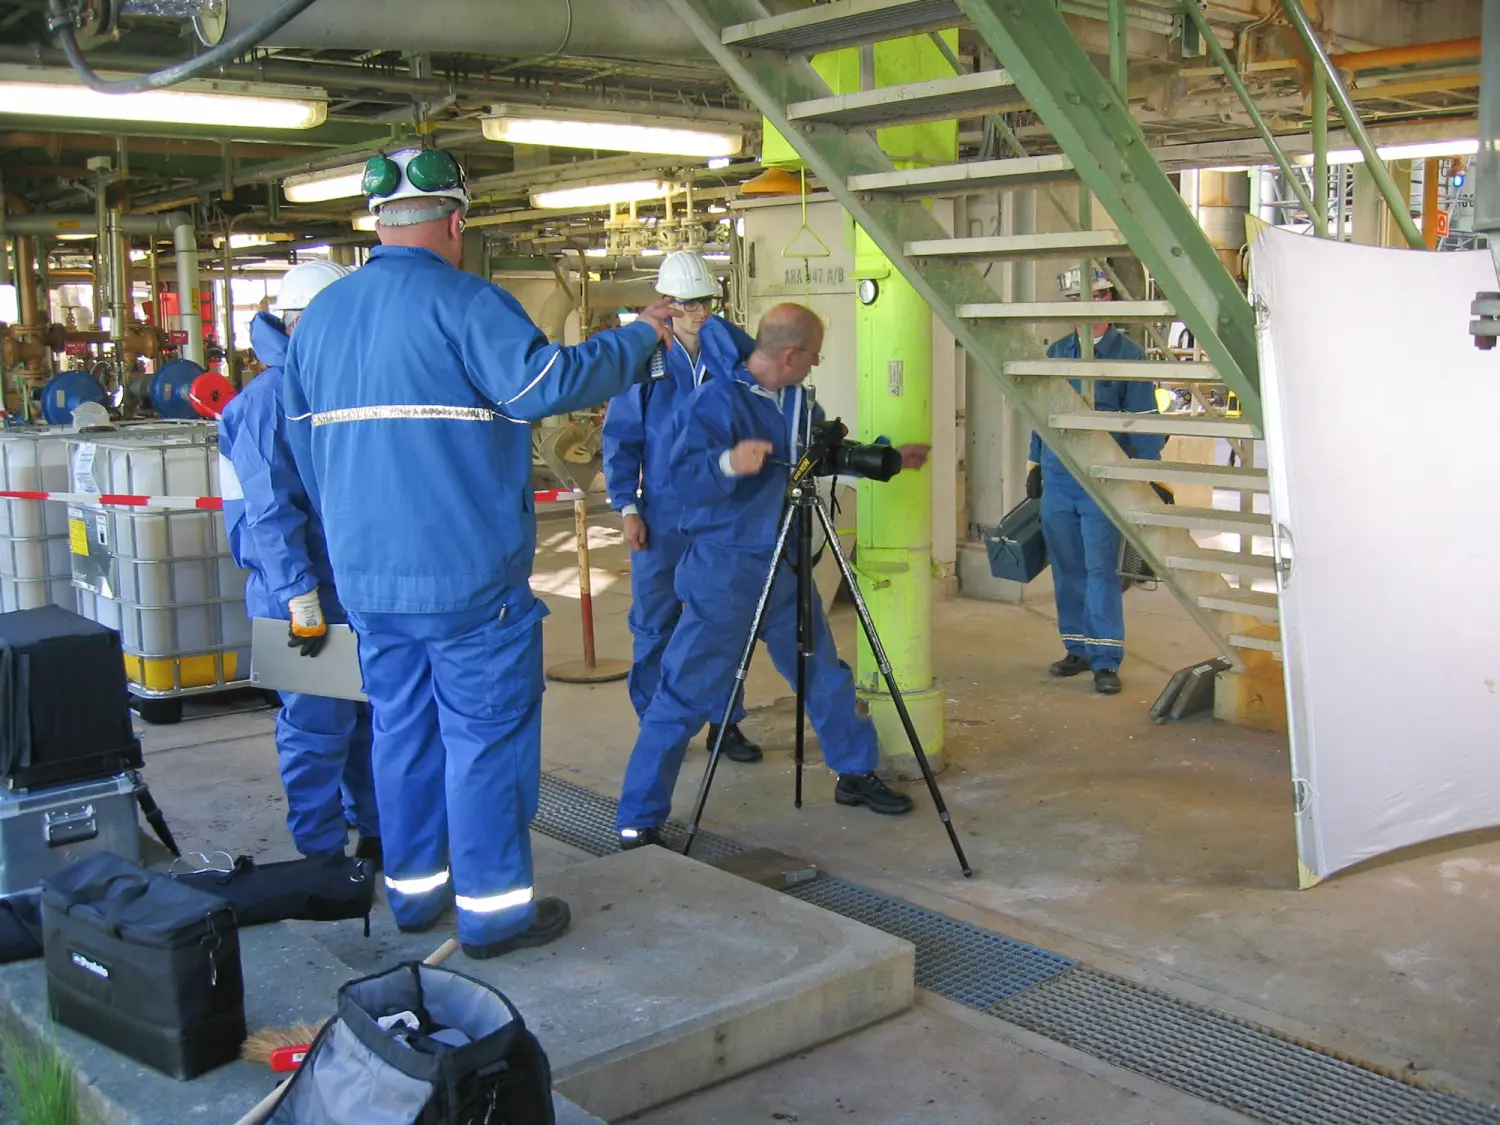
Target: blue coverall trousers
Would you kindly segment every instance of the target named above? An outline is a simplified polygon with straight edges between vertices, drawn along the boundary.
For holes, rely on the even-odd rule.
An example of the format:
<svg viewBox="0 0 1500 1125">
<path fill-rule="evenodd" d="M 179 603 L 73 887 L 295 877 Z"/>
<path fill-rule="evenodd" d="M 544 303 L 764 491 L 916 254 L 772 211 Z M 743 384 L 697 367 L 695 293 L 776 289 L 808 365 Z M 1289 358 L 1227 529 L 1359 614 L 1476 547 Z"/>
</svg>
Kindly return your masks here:
<svg viewBox="0 0 1500 1125">
<path fill-rule="evenodd" d="M 682 604 L 676 591 L 676 572 L 687 550 L 688 536 L 675 527 L 675 520 L 662 520 L 669 525 L 659 529 L 655 521 L 647 519 L 647 548 L 631 553 L 632 604 L 627 621 L 633 637 L 633 659 L 626 685 L 638 718 L 643 717 L 660 681 L 662 659 L 682 612 Z M 725 699 L 712 700 L 711 720 L 716 722 L 722 717 Z M 737 723 L 744 718 L 743 701 L 737 704 L 733 719 Z"/>
<path fill-rule="evenodd" d="M 1042 529 L 1052 569 L 1060 636 L 1068 653 L 1087 659 L 1092 670 L 1118 670 L 1124 657 L 1124 631 L 1122 589 L 1118 570 L 1121 535 L 1096 504 L 1067 473 L 1045 474 L 1041 510 Z"/>
<path fill-rule="evenodd" d="M 282 706 L 275 723 L 279 770 L 288 801 L 287 824 L 299 853 L 310 856 L 341 853 L 348 844 L 348 828 L 352 823 L 365 838 L 381 836 L 371 765 L 372 736 L 370 707 L 356 701 L 281 691 Z"/>
<path fill-rule="evenodd" d="M 500 940 L 526 929 L 534 917 L 530 826 L 539 797 L 541 704 L 543 689 L 542 619 L 548 611 L 525 587 L 515 587 L 489 608 L 455 613 L 349 613 L 358 637 L 363 678 L 374 712 L 374 778 L 382 812 L 385 883 L 397 924 L 410 929 L 430 923 L 453 901 L 457 906 L 459 940 L 480 945 Z"/>
<path fill-rule="evenodd" d="M 659 828 L 669 818 L 672 795 L 688 744 L 708 720 L 720 718 L 708 710 L 712 699 L 723 701 L 732 684 L 770 562 L 767 553 L 742 552 L 697 541 L 691 543 L 677 571 L 677 593 L 684 608 L 661 661 L 661 681 L 641 721 L 639 734 L 627 768 L 618 811 L 619 829 Z M 854 680 L 849 666 L 840 660 L 819 600 L 814 596 L 814 652 L 807 662 L 806 702 L 809 718 L 828 766 L 839 773 L 867 773 L 874 770 L 878 756 L 876 732 L 870 719 L 857 713 Z M 790 683 L 795 684 L 797 654 L 795 573 L 783 562 L 772 592 L 761 636 L 777 669 Z"/>
</svg>

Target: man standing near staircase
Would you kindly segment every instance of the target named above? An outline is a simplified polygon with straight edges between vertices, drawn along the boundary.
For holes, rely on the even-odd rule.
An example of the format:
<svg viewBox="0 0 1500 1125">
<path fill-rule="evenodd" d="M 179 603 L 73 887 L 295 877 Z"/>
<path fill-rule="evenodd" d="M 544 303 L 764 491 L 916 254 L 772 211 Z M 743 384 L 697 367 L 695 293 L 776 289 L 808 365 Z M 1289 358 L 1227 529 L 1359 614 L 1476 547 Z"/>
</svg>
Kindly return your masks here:
<svg viewBox="0 0 1500 1125">
<path fill-rule="evenodd" d="M 1059 630 L 1067 654 L 1049 667 L 1052 676 L 1071 677 L 1092 670 L 1097 693 L 1111 695 L 1121 692 L 1119 670 L 1124 658 L 1123 590 L 1118 571 L 1121 534 L 1053 452 L 1032 433 L 1027 496 L 1042 498 L 1042 529 L 1052 569 Z M 1093 383 L 1094 409 L 1101 412 L 1155 413 L 1155 383 L 1135 380 L 1098 380 Z M 1092 324 L 1093 356 L 1100 360 L 1146 360 L 1143 350 L 1106 320 Z M 1165 438 L 1159 435 L 1120 433 L 1112 435 L 1128 458 L 1158 460 Z M 1048 358 L 1075 359 L 1082 355 L 1077 331 L 1049 346 Z M 1115 296 L 1113 285 L 1102 272 L 1095 272 L 1092 287 L 1095 301 L 1112 301 Z M 1074 269 L 1060 279 L 1064 293 L 1075 300 L 1081 291 L 1080 271 Z M 1081 393 L 1080 380 L 1071 380 L 1072 386 Z"/>
</svg>

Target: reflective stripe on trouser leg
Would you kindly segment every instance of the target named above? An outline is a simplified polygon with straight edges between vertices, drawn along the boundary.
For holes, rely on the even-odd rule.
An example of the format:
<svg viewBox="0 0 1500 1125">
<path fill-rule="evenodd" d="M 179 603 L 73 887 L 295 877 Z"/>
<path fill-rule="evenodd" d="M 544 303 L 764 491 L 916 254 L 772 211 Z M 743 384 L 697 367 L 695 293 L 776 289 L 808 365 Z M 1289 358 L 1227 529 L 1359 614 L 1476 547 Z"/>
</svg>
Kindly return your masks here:
<svg viewBox="0 0 1500 1125">
<path fill-rule="evenodd" d="M 807 660 L 805 697 L 808 716 L 828 767 L 840 773 L 862 774 L 874 771 L 878 763 L 878 740 L 872 719 L 859 713 L 853 675 L 849 665 L 840 659 L 816 589 L 813 598 L 814 651 Z M 773 662 L 789 684 L 795 689 L 797 661 L 795 575 L 785 564 L 775 586 L 763 634 Z"/>
<path fill-rule="evenodd" d="M 1067 653 L 1087 659 L 1086 616 L 1087 567 L 1077 501 L 1083 494 L 1072 478 L 1065 475 L 1051 474 L 1046 478 L 1041 507 L 1041 525 L 1051 568 L 1059 632 Z"/>
<path fill-rule="evenodd" d="M 1085 497 L 1078 502 L 1080 532 L 1084 550 L 1086 577 L 1084 632 L 1086 653 L 1094 671 L 1119 668 L 1124 654 L 1123 592 L 1118 572 L 1121 535 L 1091 498 Z"/>
<path fill-rule="evenodd" d="M 541 619 L 547 611 L 524 587 L 507 593 L 503 620 L 497 606 L 471 613 L 434 615 L 442 633 L 429 642 L 442 739 L 447 751 L 445 788 L 459 940 L 477 945 L 496 942 L 527 929 L 535 916 L 529 824 L 537 809 L 540 779 L 542 668 Z"/>
<path fill-rule="evenodd" d="M 373 778 L 380 812 L 385 881 L 395 921 L 407 927 L 425 925 L 448 907 L 452 892 L 449 874 L 448 832 L 444 785 L 445 748 L 439 734 L 437 709 L 426 642 L 420 635 L 424 617 L 413 614 L 350 615 L 358 638 L 361 669 L 373 712 Z"/>
<path fill-rule="evenodd" d="M 347 825 L 343 813 L 340 781 L 357 734 L 358 705 L 353 701 L 287 692 L 281 693 L 282 705 L 276 719 L 276 741 L 279 769 L 288 804 L 287 824 L 297 850 L 305 855 L 326 855 L 342 852 L 348 843 Z"/>
</svg>

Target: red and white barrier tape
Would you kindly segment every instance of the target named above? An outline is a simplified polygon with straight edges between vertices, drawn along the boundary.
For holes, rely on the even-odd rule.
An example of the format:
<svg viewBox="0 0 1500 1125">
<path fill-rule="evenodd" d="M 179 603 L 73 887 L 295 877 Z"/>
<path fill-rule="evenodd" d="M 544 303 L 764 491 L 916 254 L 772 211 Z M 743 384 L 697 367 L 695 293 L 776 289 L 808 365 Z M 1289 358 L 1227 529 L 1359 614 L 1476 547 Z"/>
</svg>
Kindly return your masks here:
<svg viewBox="0 0 1500 1125">
<path fill-rule="evenodd" d="M 74 504 L 134 507 L 183 510 L 222 510 L 223 500 L 219 497 L 169 497 L 142 495 L 0 490 L 0 499 L 13 499 L 31 501 L 50 501 Z M 546 503 L 575 500 L 583 496 L 581 492 L 565 489 L 540 490 L 534 493 L 534 503 Z"/>
</svg>

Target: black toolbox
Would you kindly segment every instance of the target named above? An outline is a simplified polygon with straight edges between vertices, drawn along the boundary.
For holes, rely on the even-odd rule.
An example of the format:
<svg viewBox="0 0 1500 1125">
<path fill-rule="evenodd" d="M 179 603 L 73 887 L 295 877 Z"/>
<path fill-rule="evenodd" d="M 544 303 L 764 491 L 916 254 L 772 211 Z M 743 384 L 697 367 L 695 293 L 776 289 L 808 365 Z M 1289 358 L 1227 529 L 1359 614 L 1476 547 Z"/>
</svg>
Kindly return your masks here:
<svg viewBox="0 0 1500 1125">
<path fill-rule="evenodd" d="M 236 1058 L 246 1033 L 239 943 L 234 913 L 225 900 L 107 853 L 98 853 L 46 879 L 42 885 L 42 929 L 49 1004 L 52 1019 L 138 1061 L 180 1079 L 188 1079 Z"/>
<path fill-rule="evenodd" d="M 0 777 L 13 788 L 45 787 L 114 776 L 142 766 L 141 747 L 133 732 L 120 634 L 61 607 L 48 606 L 0 615 Z"/>
</svg>

